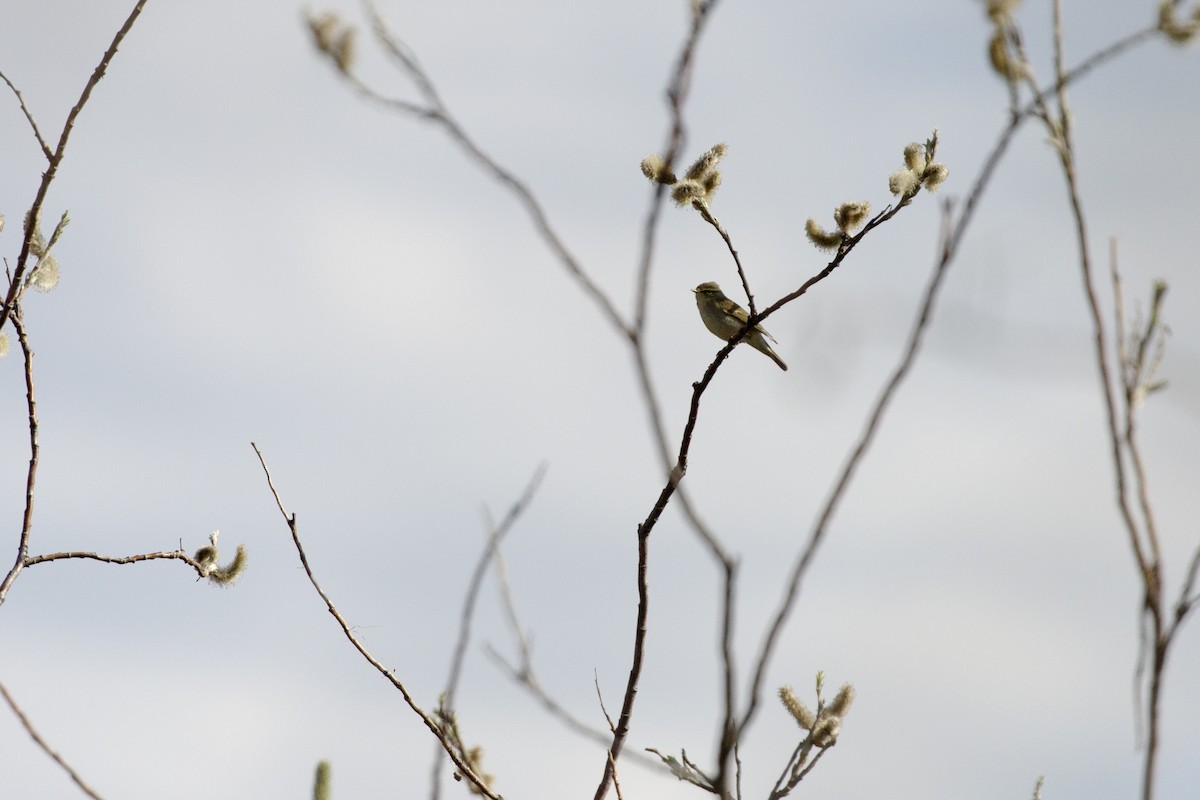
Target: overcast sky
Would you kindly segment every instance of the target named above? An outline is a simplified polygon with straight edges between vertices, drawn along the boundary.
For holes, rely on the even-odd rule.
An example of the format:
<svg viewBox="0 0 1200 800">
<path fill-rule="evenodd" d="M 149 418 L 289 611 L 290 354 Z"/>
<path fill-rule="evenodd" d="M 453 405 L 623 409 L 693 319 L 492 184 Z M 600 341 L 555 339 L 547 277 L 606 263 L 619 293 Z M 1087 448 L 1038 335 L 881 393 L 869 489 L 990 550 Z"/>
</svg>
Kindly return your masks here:
<svg viewBox="0 0 1200 800">
<path fill-rule="evenodd" d="M 544 688 L 581 719 L 602 727 L 593 680 L 615 713 L 629 668 L 635 609 L 636 530 L 663 484 L 628 348 L 538 239 L 523 209 L 435 128 L 364 103 L 314 54 L 298 2 L 150 2 L 79 119 L 43 219 L 70 209 L 59 288 L 23 304 L 35 360 L 42 453 L 31 551 L 90 550 L 114 556 L 201 546 L 216 528 L 227 555 L 244 542 L 250 567 L 235 588 L 217 590 L 174 561 L 118 566 L 72 560 L 25 570 L 0 611 L 0 677 L 50 743 L 106 798 L 307 797 L 317 760 L 332 760 L 335 799 L 425 796 L 435 742 L 395 691 L 352 650 L 306 580 L 249 442 L 261 446 L 321 581 L 366 643 L 429 709 L 445 682 L 465 585 L 488 532 L 483 508 L 499 518 L 545 461 L 548 476 L 504 548 L 514 596 Z M 1115 508 L 1103 410 L 1065 189 L 1044 131 L 1027 126 L 1000 167 L 948 277 L 923 351 L 833 522 L 767 680 L 809 697 L 817 670 L 859 692 L 840 739 L 801 790 L 825 798 L 1022 798 L 1045 773 L 1046 797 L 1135 798 L 1140 780 L 1133 699 L 1140 586 Z M 734 353 L 704 397 L 685 486 L 741 566 L 737 637 L 743 680 L 789 566 L 906 338 L 936 252 L 941 202 L 963 198 L 1007 118 L 1007 91 L 987 66 L 982 4 L 960 0 L 799 4 L 723 2 L 697 52 L 687 154 L 729 143 L 714 209 L 733 237 L 761 305 L 793 290 L 826 263 L 802 229 L 851 198 L 883 209 L 904 146 L 938 129 L 950 181 L 871 234 L 832 277 L 768 321 L 788 372 L 746 347 Z M 649 191 L 637 164 L 665 142 L 663 87 L 685 28 L 687 3 L 388 2 L 381 6 L 480 146 L 530 184 L 578 260 L 628 317 Z M 1200 179 L 1200 54 L 1154 40 L 1099 70 L 1070 91 L 1094 263 L 1106 276 L 1108 237 L 1118 237 L 1130 311 L 1160 276 L 1169 283 L 1166 393 L 1152 398 L 1139 417 L 1171 598 L 1197 542 L 1200 366 L 1194 200 Z M 716 569 L 673 507 L 651 537 L 651 630 L 629 750 L 653 747 L 711 764 L 720 712 Z M 509 800 L 591 796 L 604 765 L 602 749 L 568 731 L 489 661 L 482 644 L 513 654 L 493 578 L 484 585 L 459 701 L 460 724 Z M 692 211 L 665 208 L 655 255 L 647 348 L 672 443 L 681 432 L 692 387 L 721 345 L 699 322 L 690 289 L 703 281 L 738 284 L 724 244 Z M 9 0 L 0 6 L 0 68 L 20 89 L 46 136 L 54 136 L 133 0 Z M 1191 798 L 1200 782 L 1200 630 L 1192 620 L 1167 669 L 1159 798 Z M 14 97 L 0 92 L 0 253 L 15 266 L 22 218 L 46 166 Z M 21 360 L 15 346 L 0 368 L 0 551 L 15 551 L 29 454 Z M 17 799 L 81 796 L 6 710 L 0 710 L 0 794 Z M 1152 21 L 1155 2 L 1065 5 L 1069 63 Z M 742 747 L 745 796 L 764 797 L 799 736 L 794 724 L 771 699 Z M 620 769 L 625 797 L 696 797 L 698 790 L 630 762 Z M 1038 75 L 1049 75 L 1049 4 L 1030 0 L 1020 16 Z M 360 73 L 383 93 L 416 100 L 414 88 L 363 40 Z M 361 25 L 356 3 L 330 5 Z M 443 772 L 444 797 L 466 796 Z"/>
</svg>

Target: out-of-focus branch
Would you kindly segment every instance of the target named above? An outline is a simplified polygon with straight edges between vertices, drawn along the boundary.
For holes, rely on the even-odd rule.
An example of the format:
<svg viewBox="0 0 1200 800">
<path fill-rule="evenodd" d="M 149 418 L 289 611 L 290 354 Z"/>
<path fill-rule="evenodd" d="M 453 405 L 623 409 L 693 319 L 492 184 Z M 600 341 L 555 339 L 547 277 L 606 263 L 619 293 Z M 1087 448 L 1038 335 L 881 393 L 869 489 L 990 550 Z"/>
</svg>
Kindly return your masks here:
<svg viewBox="0 0 1200 800">
<path fill-rule="evenodd" d="M 633 329 L 624 319 L 613 303 L 570 250 L 551 223 L 543 206 L 524 181 L 492 159 L 462 127 L 441 99 L 432 80 L 407 45 L 392 32 L 372 0 L 364 0 L 364 7 L 370 20 L 374 36 L 415 85 L 423 100 L 422 104 L 393 99 L 379 93 L 358 78 L 347 63 L 339 61 L 339 72 L 358 93 L 370 100 L 411 116 L 439 125 L 481 168 L 513 193 L 529 215 L 536 230 L 564 267 L 599 308 L 606 320 L 626 338 L 633 336 Z"/>
<path fill-rule="evenodd" d="M 1168 619 L 1163 578 L 1163 556 L 1149 496 L 1147 477 L 1133 420 L 1142 397 L 1155 387 L 1148 385 L 1162 350 L 1147 364 L 1146 357 L 1151 340 L 1162 334 L 1160 310 L 1166 289 L 1164 283 L 1156 286 L 1145 331 L 1135 331 L 1126 339 L 1121 291 L 1114 244 L 1111 264 L 1117 326 L 1116 347 L 1123 402 L 1119 410 L 1105 327 L 1096 288 L 1085 215 L 1078 184 L 1071 118 L 1066 96 L 1068 73 L 1064 66 L 1061 0 L 1053 0 L 1053 31 L 1056 109 L 1052 110 L 1042 94 L 1032 100 L 1053 144 L 1064 178 L 1076 237 L 1083 290 L 1093 329 L 1094 351 L 1106 416 L 1106 432 L 1113 464 L 1115 500 L 1143 583 L 1141 651 L 1137 671 L 1139 717 L 1144 713 L 1146 734 L 1142 788 L 1142 800 L 1152 800 L 1160 731 L 1160 706 L 1167 655 L 1179 625 L 1188 613 L 1188 596 L 1200 555 L 1195 555 L 1172 620 Z M 1135 492 L 1141 519 L 1136 518 L 1129 492 Z M 1132 481 L 1127 472 L 1126 459 L 1132 469 Z M 1142 709 L 1143 691 L 1147 707 Z"/>
<path fill-rule="evenodd" d="M 827 527 L 892 398 L 908 372 L 918 352 L 924 332 L 930 322 L 940 285 L 953 261 L 995 172 L 1020 128 L 1038 114 L 1039 108 L 1047 98 L 1134 46 L 1157 37 L 1157 27 L 1151 26 L 1126 36 L 1086 58 L 1080 64 L 1058 76 L 1054 84 L 1043 89 L 1022 106 L 1016 108 L 985 159 L 955 218 L 947 213 L 938 260 L 912 327 L 906 348 L 868 415 L 864 428 L 837 477 L 830 494 L 818 515 L 805 548 L 798 555 L 779 608 L 770 623 L 755 661 L 754 676 L 748 694 L 747 707 L 738 725 L 739 737 L 751 722 L 760 703 L 766 672 L 782 629 L 797 599 L 801 582 L 824 536 Z M 788 295 L 759 316 L 760 321 L 793 296 Z M 864 235 L 877 221 L 873 220 L 858 236 Z M 792 295 L 801 294 L 809 288 L 806 284 Z"/>
<path fill-rule="evenodd" d="M 500 556 L 499 546 L 532 500 L 546 473 L 547 466 L 544 462 L 537 469 L 519 498 L 511 507 L 498 526 L 488 517 L 488 539 L 469 580 L 459 624 L 459 633 L 451 661 L 450 674 L 442 694 L 442 708 L 452 715 L 454 711 L 454 701 L 463 667 L 478 595 L 489 565 Z M 440 777 L 444 751 L 439 747 L 436 751 L 431 770 L 431 797 L 435 800 L 440 796 Z"/>
</svg>

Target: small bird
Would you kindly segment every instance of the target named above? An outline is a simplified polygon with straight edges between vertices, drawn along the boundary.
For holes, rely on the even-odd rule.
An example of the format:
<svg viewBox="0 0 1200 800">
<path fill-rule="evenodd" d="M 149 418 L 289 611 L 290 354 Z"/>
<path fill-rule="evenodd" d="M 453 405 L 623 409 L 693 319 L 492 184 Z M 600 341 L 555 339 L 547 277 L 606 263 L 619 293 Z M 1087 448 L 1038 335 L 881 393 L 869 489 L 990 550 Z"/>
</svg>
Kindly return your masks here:
<svg viewBox="0 0 1200 800">
<path fill-rule="evenodd" d="M 716 282 L 706 282 L 697 286 L 694 291 L 701 318 L 710 332 L 722 339 L 727 341 L 737 335 L 749 318 L 748 313 L 739 305 L 724 295 Z M 758 324 L 751 331 L 742 341 L 771 358 L 784 372 L 789 368 L 769 345 L 766 339 L 776 340 Z"/>
</svg>

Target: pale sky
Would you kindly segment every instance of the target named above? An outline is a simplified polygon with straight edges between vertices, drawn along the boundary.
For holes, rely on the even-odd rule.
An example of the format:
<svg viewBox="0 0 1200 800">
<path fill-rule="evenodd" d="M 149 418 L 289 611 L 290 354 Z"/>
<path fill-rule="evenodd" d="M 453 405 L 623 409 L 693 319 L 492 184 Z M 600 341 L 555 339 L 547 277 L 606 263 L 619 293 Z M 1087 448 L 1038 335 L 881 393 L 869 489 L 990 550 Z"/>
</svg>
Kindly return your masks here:
<svg viewBox="0 0 1200 800">
<path fill-rule="evenodd" d="M 663 483 L 628 349 L 537 237 L 523 209 L 435 128 L 364 103 L 314 53 L 297 2 L 150 2 L 78 121 L 44 218 L 70 210 L 59 288 L 23 303 L 35 357 L 41 450 L 32 551 L 90 550 L 113 556 L 200 546 L 218 528 L 226 556 L 245 543 L 250 567 L 237 585 L 220 591 L 177 562 L 40 564 L 21 573 L 0 612 L 0 677 L 48 741 L 106 798 L 308 797 L 316 761 L 332 761 L 334 798 L 427 796 L 434 740 L 396 692 L 353 651 L 307 582 L 249 442 L 261 446 L 321 582 L 370 648 L 429 709 L 445 682 L 464 589 L 487 534 L 482 508 L 500 518 L 544 461 L 549 473 L 503 554 L 542 685 L 577 717 L 601 728 L 595 679 L 611 712 L 620 707 L 635 623 L 636 532 Z M 1140 784 L 1133 695 L 1140 587 L 1112 496 L 1113 474 L 1065 184 L 1043 130 L 1028 125 L 999 168 L 947 279 L 921 358 L 899 393 L 820 550 L 767 680 L 809 698 L 816 671 L 858 690 L 839 742 L 797 791 L 822 798 L 1023 798 L 1043 773 L 1046 797 L 1135 798 Z M 704 397 L 685 484 L 705 518 L 741 563 L 737 641 L 742 682 L 789 567 L 904 342 L 935 258 L 942 201 L 962 200 L 1007 118 L 1007 91 L 986 65 L 987 24 L 978 2 L 722 3 L 698 49 L 686 156 L 729 143 L 713 210 L 733 236 L 761 306 L 796 288 L 826 263 L 802 229 L 848 199 L 883 207 L 904 146 L 938 130 L 950 181 L 868 236 L 835 274 L 767 322 L 788 372 L 746 347 L 736 350 Z M 530 184 L 578 260 L 628 317 L 650 188 L 637 165 L 665 142 L 663 87 L 683 34 L 688 3 L 388 2 L 381 7 L 480 146 Z M 1104 309 L 1111 313 L 1107 240 L 1118 237 L 1129 311 L 1167 280 L 1167 389 L 1138 418 L 1172 599 L 1199 536 L 1200 334 L 1194 198 L 1200 178 L 1200 53 L 1153 40 L 1099 70 L 1070 90 L 1082 190 Z M 655 748 L 711 765 L 720 717 L 716 569 L 674 507 L 651 536 L 648 652 L 628 749 Z M 493 576 L 484 585 L 457 706 L 465 738 L 481 745 L 497 791 L 511 800 L 592 796 L 604 766 L 603 750 L 568 730 L 492 664 L 482 645 L 514 653 Z M 693 210 L 664 208 L 652 282 L 647 350 L 674 448 L 692 387 L 721 345 L 698 320 L 691 288 L 715 279 L 733 295 L 738 279 L 722 242 Z M 56 132 L 133 0 L 11 0 L 0 6 L 0 63 L 49 137 Z M 1200 630 L 1193 619 L 1168 666 L 1158 797 L 1189 798 L 1200 783 Z M 5 570 L 16 547 L 29 453 L 22 366 L 15 346 L 0 366 L 0 534 Z M 22 219 L 45 166 L 14 97 L 0 91 L 0 253 L 15 266 Z M 77 798 L 81 794 L 0 707 L 0 795 L 16 798 Z M 1069 63 L 1154 20 L 1155 3 L 1065 3 Z M 765 797 L 800 733 L 771 697 L 742 747 L 745 797 Z M 624 797 L 695 798 L 699 790 L 630 762 L 620 768 Z M 1036 72 L 1050 75 L 1049 4 L 1030 0 L 1019 13 Z M 360 74 L 383 93 L 416 100 L 415 89 L 364 39 Z M 362 24 L 355 2 L 327 6 Z M 443 797 L 467 796 L 443 771 Z"/>
</svg>

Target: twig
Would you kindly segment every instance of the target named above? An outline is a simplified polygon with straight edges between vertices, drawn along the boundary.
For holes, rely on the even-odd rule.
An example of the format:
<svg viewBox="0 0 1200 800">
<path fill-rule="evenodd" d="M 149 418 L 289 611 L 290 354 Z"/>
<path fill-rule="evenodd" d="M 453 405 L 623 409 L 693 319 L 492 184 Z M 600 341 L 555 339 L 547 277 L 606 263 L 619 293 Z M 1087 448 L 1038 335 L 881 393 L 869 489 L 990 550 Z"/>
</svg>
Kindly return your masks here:
<svg viewBox="0 0 1200 800">
<path fill-rule="evenodd" d="M 63 559 L 87 559 L 116 564 L 128 564 L 157 559 L 166 559 L 182 561 L 195 569 L 199 572 L 203 568 L 183 550 L 163 551 L 120 557 L 105 556 L 92 552 L 79 551 L 61 552 L 30 557 L 26 561 L 26 566 Z"/>
<path fill-rule="evenodd" d="M 734 247 L 729 233 L 715 216 L 711 212 L 706 203 L 698 199 L 693 201 L 692 206 L 700 213 L 701 217 L 713 227 L 721 237 L 735 263 L 736 269 L 748 302 L 749 314 L 754 316 L 757 312 L 753 293 L 750 288 L 749 283 L 738 253 Z"/>
<path fill-rule="evenodd" d="M 784 622 L 790 613 L 798 593 L 800 582 L 825 532 L 825 528 L 848 485 L 849 479 L 870 442 L 874 431 L 896 389 L 910 368 L 924 331 L 931 319 L 933 306 L 940 283 L 956 255 L 994 173 L 1019 129 L 1038 111 L 1039 104 L 1061 87 L 1065 87 L 1126 50 L 1157 35 L 1157 28 L 1152 26 L 1129 35 L 1098 51 L 1056 80 L 1055 84 L 1044 89 L 1012 116 L 999 135 L 976 177 L 957 217 L 944 236 L 939 258 L 909 338 L 909 344 L 872 409 L 863 431 L 838 477 L 810 535 L 809 543 L 799 555 L 780 606 L 771 622 L 757 659 L 746 710 L 738 727 L 739 738 L 751 721 L 759 704 L 767 667 Z M 759 317 L 761 321 L 773 307 Z M 870 225 L 858 235 L 866 234 Z"/>
<path fill-rule="evenodd" d="M 288 527 L 303 568 L 311 584 L 352 645 L 368 663 L 399 691 L 406 704 L 413 710 L 441 743 L 460 773 L 468 779 L 478 789 L 479 793 L 493 800 L 503 800 L 471 768 L 461 756 L 443 728 L 416 703 L 402 682 L 383 664 L 369 652 L 354 633 L 351 627 L 319 584 L 310 566 L 305 552 L 299 538 L 296 515 L 286 511 L 263 456 L 256 444 L 252 442 L 252 446 L 262 466 L 269 488 Z"/>
<path fill-rule="evenodd" d="M 22 111 L 31 126 L 36 139 L 43 153 L 47 160 L 53 159 L 53 154 L 43 137 L 35 120 L 26 105 L 23 96 L 10 79 L 0 70 L 0 77 L 9 87 L 18 100 Z"/>
<path fill-rule="evenodd" d="M 18 302 L 11 318 L 23 356 L 29 435 L 30 458 L 26 478 L 25 502 L 17 555 L 13 565 L 0 583 L 0 604 L 4 603 L 11 588 L 20 573 L 27 567 L 42 563 L 65 559 L 88 559 L 117 564 L 127 564 L 156 559 L 169 559 L 183 561 L 202 575 L 202 567 L 183 550 L 155 552 L 122 557 L 106 556 L 93 552 L 78 551 L 60 552 L 33 556 L 29 554 L 33 515 L 37 469 L 40 455 L 38 435 L 39 427 L 33 375 L 33 351 L 29 343 L 21 307 Z"/>
<path fill-rule="evenodd" d="M 811 530 L 809 540 L 794 565 L 780 606 L 773 617 L 755 663 L 754 677 L 750 689 L 746 710 L 737 726 L 735 738 L 739 738 L 753 718 L 759 703 L 767 668 L 782 629 L 798 597 L 801 581 L 823 540 L 833 516 L 849 485 L 855 471 L 868 449 L 892 399 L 914 363 L 932 316 L 937 297 L 952 257 L 951 209 L 947 204 L 943 218 L 942 245 L 903 353 L 873 405 L 863 429 L 840 472 Z M 989 161 L 984 174 L 976 184 L 973 195 L 982 191 L 984 177 L 990 174 L 990 168 L 995 162 Z M 1000 143 L 1006 146 L 1008 139 L 1003 138 Z"/>
<path fill-rule="evenodd" d="M 459 633 L 451 661 L 450 674 L 442 696 L 442 705 L 449 714 L 454 712 L 454 701 L 464 662 L 473 618 L 479 592 L 489 564 L 499 555 L 499 546 L 531 501 L 546 473 L 547 465 L 543 462 L 537 469 L 519 498 L 511 507 L 498 526 L 489 522 L 487 543 L 478 559 L 469 582 L 460 619 Z M 440 797 L 440 769 L 444 755 L 441 747 L 435 753 L 431 774 L 431 799 Z"/>
<path fill-rule="evenodd" d="M 490 526 L 488 540 L 471 577 L 460 620 L 460 630 L 452 659 L 450 676 L 444 691 L 446 708 L 453 711 L 453 700 L 460 677 L 470 633 L 470 629 L 478 594 L 489 565 L 499 552 L 499 546 L 532 500 L 546 473 L 547 466 L 544 462 L 537 469 L 519 498 L 511 507 L 499 525 Z"/>
<path fill-rule="evenodd" d="M 422 105 L 386 99 L 355 78 L 350 81 L 357 91 L 378 102 L 383 102 L 400 111 L 437 124 L 480 166 L 514 194 L 527 211 L 537 231 L 569 273 L 592 299 L 609 322 L 626 337 L 632 336 L 632 330 L 609 298 L 570 251 L 550 222 L 545 210 L 525 183 L 486 154 L 451 114 L 436 91 L 433 83 L 409 48 L 391 32 L 372 0 L 364 0 L 364 6 L 371 20 L 374 34 L 414 82 L 427 105 Z"/>
<path fill-rule="evenodd" d="M 65 148 L 78 116 L 89 99 L 94 89 L 105 73 L 118 48 L 140 15 L 147 0 L 138 0 L 122 26 L 117 32 L 85 86 L 79 99 L 68 114 L 53 154 L 48 156 L 48 167 L 43 174 L 33 203 L 28 212 L 31 223 L 26 229 L 17 262 L 4 303 L 0 308 L 0 331 L 15 310 L 15 302 L 21 286 L 41 210 L 50 186 L 65 155 Z M 39 134 L 39 142 L 44 149 L 48 149 Z"/>
<path fill-rule="evenodd" d="M 4 602 L 11 586 L 24 567 L 28 565 L 28 553 L 32 524 L 36 478 L 40 449 L 38 438 L 38 425 L 33 374 L 33 352 L 29 344 L 20 306 L 14 308 L 12 319 L 22 353 L 26 393 L 30 456 L 26 478 L 25 502 L 17 555 L 14 563 L 0 585 L 0 605 Z"/>
<path fill-rule="evenodd" d="M 0 681 L 0 693 L 27 732 L 36 744 L 53 760 L 62 768 L 76 785 L 86 794 L 95 800 L 103 800 L 101 796 L 86 783 L 79 775 L 40 735 L 8 691 L 4 684 Z"/>
</svg>

